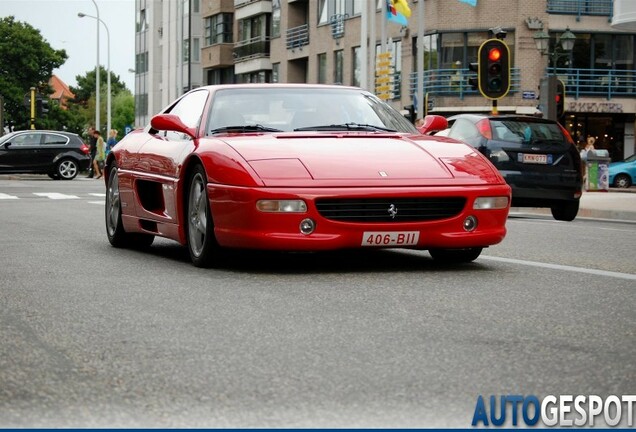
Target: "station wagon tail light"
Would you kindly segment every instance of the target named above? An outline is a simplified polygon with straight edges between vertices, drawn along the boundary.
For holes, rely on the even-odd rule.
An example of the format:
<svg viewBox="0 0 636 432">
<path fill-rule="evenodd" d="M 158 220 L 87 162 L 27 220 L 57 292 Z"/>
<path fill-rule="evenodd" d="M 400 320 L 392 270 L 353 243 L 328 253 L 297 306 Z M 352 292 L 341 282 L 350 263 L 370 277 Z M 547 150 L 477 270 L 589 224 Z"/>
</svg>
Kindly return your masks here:
<svg viewBox="0 0 636 432">
<path fill-rule="evenodd" d="M 500 209 L 504 209 L 508 207 L 508 197 L 504 196 L 499 196 L 497 197 L 480 197 L 475 200 L 473 205 L 473 209 L 477 210 Z"/>
<path fill-rule="evenodd" d="M 307 207 L 306 203 L 302 200 L 259 200 L 256 204 L 257 209 L 262 212 L 279 213 L 303 213 L 307 211 Z"/>
<path fill-rule="evenodd" d="M 559 127 L 563 134 L 569 144 L 574 145 L 575 145 L 574 141 L 571 136 L 569 132 L 559 123 Z"/>
<path fill-rule="evenodd" d="M 490 124 L 490 121 L 487 119 L 482 119 L 476 123 L 476 126 L 480 134 L 487 139 L 492 139 L 492 132 Z"/>
<path fill-rule="evenodd" d="M 81 146 L 80 147 L 80 151 L 85 154 L 88 155 L 90 153 L 90 149 L 89 148 L 86 144 L 82 142 Z"/>
</svg>

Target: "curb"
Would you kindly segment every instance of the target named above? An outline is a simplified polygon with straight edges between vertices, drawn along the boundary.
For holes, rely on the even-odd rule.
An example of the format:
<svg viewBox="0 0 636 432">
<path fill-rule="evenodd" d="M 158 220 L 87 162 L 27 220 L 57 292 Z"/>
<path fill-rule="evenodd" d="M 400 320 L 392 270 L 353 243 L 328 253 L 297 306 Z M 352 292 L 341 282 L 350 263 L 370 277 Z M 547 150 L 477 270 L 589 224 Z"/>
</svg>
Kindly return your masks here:
<svg viewBox="0 0 636 432">
<path fill-rule="evenodd" d="M 623 211 L 603 210 L 580 208 L 575 220 L 579 219 L 616 222 L 636 224 L 636 212 Z M 551 210 L 547 208 L 529 208 L 511 207 L 509 215 L 518 217 L 539 216 L 544 216 L 552 218 Z"/>
</svg>

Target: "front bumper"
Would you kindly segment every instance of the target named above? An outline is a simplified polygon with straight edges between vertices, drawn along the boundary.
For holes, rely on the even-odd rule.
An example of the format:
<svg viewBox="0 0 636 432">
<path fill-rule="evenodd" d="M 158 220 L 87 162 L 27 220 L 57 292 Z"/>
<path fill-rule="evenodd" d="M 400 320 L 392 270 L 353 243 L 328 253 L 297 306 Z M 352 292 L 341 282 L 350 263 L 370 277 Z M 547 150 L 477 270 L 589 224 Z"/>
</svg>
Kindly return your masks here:
<svg viewBox="0 0 636 432">
<path fill-rule="evenodd" d="M 477 197 L 492 196 L 510 196 L 510 189 L 507 185 L 458 187 L 412 188 L 403 187 L 375 188 L 323 188 L 317 189 L 228 187 L 224 185 L 208 184 L 208 192 L 218 244 L 225 247 L 255 249 L 298 251 L 313 251 L 358 248 L 363 247 L 363 234 L 370 232 L 419 232 L 419 238 L 416 244 L 405 246 L 390 245 L 386 247 L 402 247 L 416 249 L 485 247 L 499 243 L 504 239 L 506 232 L 505 225 L 510 208 L 491 210 L 473 210 L 473 202 Z M 382 198 L 448 197 L 459 196 L 466 198 L 466 204 L 458 214 L 443 219 L 412 222 L 344 222 L 327 219 L 318 212 L 314 201 L 319 198 Z M 256 209 L 256 202 L 263 199 L 303 199 L 307 205 L 307 211 L 303 213 L 265 213 Z M 310 217 L 316 224 L 316 230 L 308 235 L 302 234 L 299 229 L 301 221 Z M 476 216 L 478 223 L 475 231 L 467 232 L 463 227 L 464 221 L 469 215 Z"/>
</svg>

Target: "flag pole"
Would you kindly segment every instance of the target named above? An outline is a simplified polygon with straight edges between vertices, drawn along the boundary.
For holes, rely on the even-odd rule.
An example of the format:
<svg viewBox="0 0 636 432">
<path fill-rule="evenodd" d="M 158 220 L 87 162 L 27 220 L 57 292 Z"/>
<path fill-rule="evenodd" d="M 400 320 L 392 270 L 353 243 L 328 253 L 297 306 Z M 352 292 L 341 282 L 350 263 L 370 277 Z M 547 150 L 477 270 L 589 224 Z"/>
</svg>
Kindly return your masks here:
<svg viewBox="0 0 636 432">
<path fill-rule="evenodd" d="M 360 86 L 365 89 L 369 91 L 367 73 L 368 75 L 368 65 L 369 47 L 368 32 L 369 10 L 368 6 L 362 8 L 361 15 L 361 29 L 360 52 Z"/>
<path fill-rule="evenodd" d="M 423 81 L 424 75 L 424 33 L 425 29 L 424 20 L 424 1 L 418 1 L 418 29 L 416 65 L 417 77 L 417 85 L 416 94 L 417 106 L 415 107 L 418 117 L 424 117 L 424 85 Z"/>
</svg>

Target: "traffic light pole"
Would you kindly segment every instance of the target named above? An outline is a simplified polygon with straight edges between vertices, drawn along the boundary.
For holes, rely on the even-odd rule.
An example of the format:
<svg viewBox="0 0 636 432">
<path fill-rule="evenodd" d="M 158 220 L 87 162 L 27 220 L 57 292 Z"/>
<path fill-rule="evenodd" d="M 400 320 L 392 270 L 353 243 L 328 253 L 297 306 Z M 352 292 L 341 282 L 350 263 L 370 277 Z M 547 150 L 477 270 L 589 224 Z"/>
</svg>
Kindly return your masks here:
<svg viewBox="0 0 636 432">
<path fill-rule="evenodd" d="M 492 115 L 498 115 L 498 101 L 497 99 L 493 99 L 492 102 Z"/>
<path fill-rule="evenodd" d="M 35 129 L 35 87 L 31 87 L 30 90 L 31 94 L 30 101 L 30 127 L 32 130 Z"/>
</svg>

